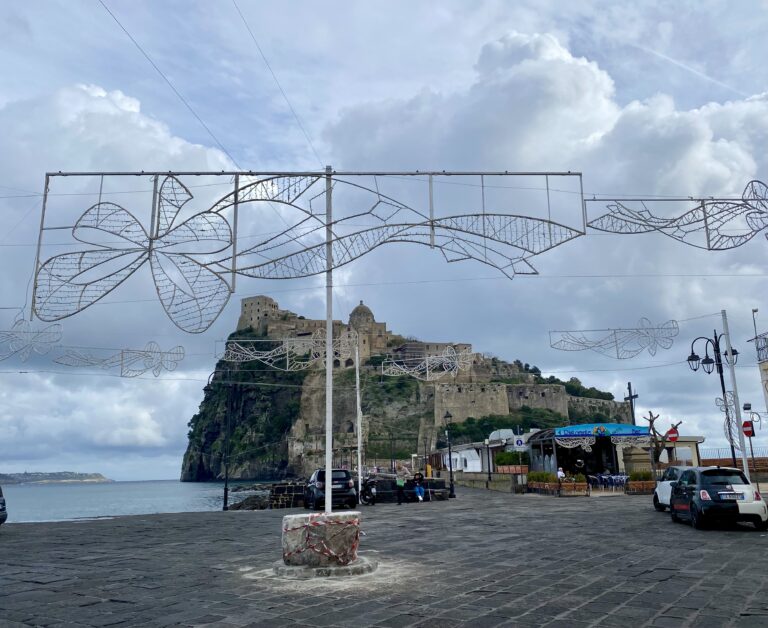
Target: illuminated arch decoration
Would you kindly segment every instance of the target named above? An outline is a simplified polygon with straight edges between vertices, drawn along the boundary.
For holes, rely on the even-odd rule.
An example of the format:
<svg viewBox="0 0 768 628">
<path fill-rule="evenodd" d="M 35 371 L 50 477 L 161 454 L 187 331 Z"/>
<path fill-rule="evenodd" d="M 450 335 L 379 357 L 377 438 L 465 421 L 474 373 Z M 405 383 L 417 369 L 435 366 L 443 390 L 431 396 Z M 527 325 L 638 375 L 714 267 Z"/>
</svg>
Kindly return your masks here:
<svg viewBox="0 0 768 628">
<path fill-rule="evenodd" d="M 588 226 L 599 231 L 620 234 L 661 233 L 687 245 L 712 251 L 728 250 L 744 245 L 756 235 L 768 227 L 768 186 L 761 181 L 753 180 L 746 185 L 740 199 L 682 198 L 589 199 L 585 202 L 606 205 L 608 212 L 588 222 Z M 661 218 L 648 209 L 649 204 L 684 203 L 691 208 L 674 218 Z"/>
<path fill-rule="evenodd" d="M 647 350 L 650 355 L 654 356 L 659 348 L 666 349 L 671 348 L 674 339 L 679 333 L 678 321 L 670 320 L 658 326 L 654 326 L 648 318 L 641 318 L 636 328 L 627 328 L 569 331 L 549 331 L 550 346 L 555 349 L 565 351 L 579 351 L 590 350 L 615 359 L 627 359 L 635 357 L 640 353 Z"/>
<path fill-rule="evenodd" d="M 39 328 L 34 327 L 28 320 L 17 318 L 9 330 L 0 331 L 0 361 L 16 356 L 24 363 L 34 354 L 46 355 L 55 347 L 62 337 L 62 324 L 54 324 Z"/>
<path fill-rule="evenodd" d="M 97 367 L 105 370 L 118 369 L 121 377 L 137 377 L 151 371 L 156 378 L 164 371 L 173 372 L 184 358 L 185 352 L 183 346 L 177 346 L 167 351 L 162 351 L 156 342 L 151 341 L 142 349 L 124 349 L 105 357 L 72 349 L 67 350 L 64 354 L 55 358 L 54 362 L 65 366 L 76 367 Z"/>
<path fill-rule="evenodd" d="M 585 234 L 586 227 L 580 173 L 399 173 L 403 176 L 429 176 L 429 210 L 418 210 L 380 192 L 377 180 L 393 173 L 291 173 L 267 174 L 194 172 L 190 173 L 153 173 L 154 187 L 151 218 L 146 228 L 131 210 L 111 202 L 99 202 L 86 209 L 71 228 L 71 236 L 78 249 L 41 260 L 39 247 L 31 311 L 43 321 L 56 321 L 80 313 L 113 291 L 144 265 L 150 267 L 157 295 L 168 317 L 184 332 L 200 333 L 208 329 L 221 312 L 235 288 L 236 276 L 269 279 L 289 279 L 307 277 L 328 272 L 326 254 L 329 243 L 333 268 L 341 267 L 387 243 L 418 244 L 439 250 L 447 262 L 472 260 L 491 266 L 511 279 L 517 274 L 537 274 L 530 259 Z M 539 177 L 542 193 L 546 190 L 545 218 L 500 211 L 486 207 L 486 178 L 491 177 Z M 261 207 L 265 202 L 277 207 L 288 206 L 298 212 L 299 218 L 280 232 L 238 251 L 237 214 L 246 207 Z M 482 211 L 435 217 L 431 175 L 474 177 Z M 199 175 L 234 176 L 234 190 L 205 209 L 182 221 L 182 210 L 194 198 L 179 177 Z M 550 218 L 550 179 L 554 177 L 576 177 L 579 185 L 572 198 L 579 224 L 571 227 Z M 358 196 L 359 208 L 327 223 L 320 209 L 330 197 L 330 190 L 343 188 Z M 46 176 L 40 244 L 47 230 L 63 228 L 46 224 L 46 205 L 51 176 L 101 176 L 135 176 L 141 173 L 52 173 Z M 362 176 L 374 179 L 368 188 L 356 182 Z"/>
<path fill-rule="evenodd" d="M 467 351 L 457 352 L 453 346 L 447 346 L 441 355 L 428 356 L 416 360 L 396 358 L 387 358 L 382 363 L 382 374 L 386 376 L 398 376 L 407 375 L 423 381 L 435 381 L 447 377 L 455 376 L 461 371 L 470 369 L 474 353 Z"/>
</svg>

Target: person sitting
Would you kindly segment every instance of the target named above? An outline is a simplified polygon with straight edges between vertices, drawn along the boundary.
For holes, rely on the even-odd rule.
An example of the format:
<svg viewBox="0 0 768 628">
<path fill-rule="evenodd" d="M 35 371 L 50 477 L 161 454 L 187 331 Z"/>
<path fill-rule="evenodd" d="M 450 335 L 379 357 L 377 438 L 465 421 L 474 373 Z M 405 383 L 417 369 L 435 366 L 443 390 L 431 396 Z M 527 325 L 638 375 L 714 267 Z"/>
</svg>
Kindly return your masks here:
<svg viewBox="0 0 768 628">
<path fill-rule="evenodd" d="M 423 474 L 419 470 L 413 475 L 414 488 L 414 492 L 420 503 L 424 501 L 425 488 L 424 490 L 424 478 Z"/>
<path fill-rule="evenodd" d="M 564 472 L 562 467 L 558 467 L 557 475 L 558 481 L 560 481 L 564 480 L 566 476 Z"/>
</svg>

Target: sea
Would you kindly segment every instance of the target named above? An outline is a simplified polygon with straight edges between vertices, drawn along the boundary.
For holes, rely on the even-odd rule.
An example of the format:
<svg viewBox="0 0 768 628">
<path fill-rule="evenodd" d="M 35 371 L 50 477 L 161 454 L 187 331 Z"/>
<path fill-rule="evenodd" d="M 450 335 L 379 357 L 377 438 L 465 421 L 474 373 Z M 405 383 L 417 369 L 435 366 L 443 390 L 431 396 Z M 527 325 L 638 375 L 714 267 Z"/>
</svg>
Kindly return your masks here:
<svg viewBox="0 0 768 628">
<path fill-rule="evenodd" d="M 101 483 L 43 484 L 2 485 L 8 513 L 8 523 L 64 521 L 144 514 L 212 511 L 221 510 L 223 503 L 223 483 L 193 483 L 174 480 L 132 481 Z M 239 500 L 249 493 L 230 491 L 233 487 L 247 483 L 230 483 L 229 504 Z"/>
</svg>

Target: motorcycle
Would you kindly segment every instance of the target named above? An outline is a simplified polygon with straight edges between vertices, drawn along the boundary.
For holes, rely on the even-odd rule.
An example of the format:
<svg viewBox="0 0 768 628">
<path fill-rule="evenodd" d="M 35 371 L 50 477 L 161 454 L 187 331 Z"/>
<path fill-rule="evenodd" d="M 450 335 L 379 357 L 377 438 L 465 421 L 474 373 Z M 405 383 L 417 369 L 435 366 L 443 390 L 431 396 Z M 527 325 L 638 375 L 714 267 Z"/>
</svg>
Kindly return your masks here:
<svg viewBox="0 0 768 628">
<path fill-rule="evenodd" d="M 371 505 L 371 506 L 375 505 L 377 491 L 376 487 L 377 481 L 374 476 L 367 476 L 362 483 L 362 489 L 360 497 L 360 504 Z"/>
</svg>

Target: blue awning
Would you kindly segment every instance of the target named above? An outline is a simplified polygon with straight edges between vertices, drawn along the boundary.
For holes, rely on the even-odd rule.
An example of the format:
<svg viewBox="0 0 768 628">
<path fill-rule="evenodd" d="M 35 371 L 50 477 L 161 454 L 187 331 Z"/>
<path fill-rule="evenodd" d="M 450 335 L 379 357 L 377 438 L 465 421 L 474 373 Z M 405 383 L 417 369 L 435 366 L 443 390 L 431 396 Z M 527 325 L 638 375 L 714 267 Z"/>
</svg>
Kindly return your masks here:
<svg viewBox="0 0 768 628">
<path fill-rule="evenodd" d="M 555 437 L 560 438 L 576 438 L 606 436 L 628 436 L 647 437 L 651 434 L 648 426 L 638 426 L 627 424 L 603 423 L 585 424 L 560 427 L 555 428 Z"/>
</svg>

